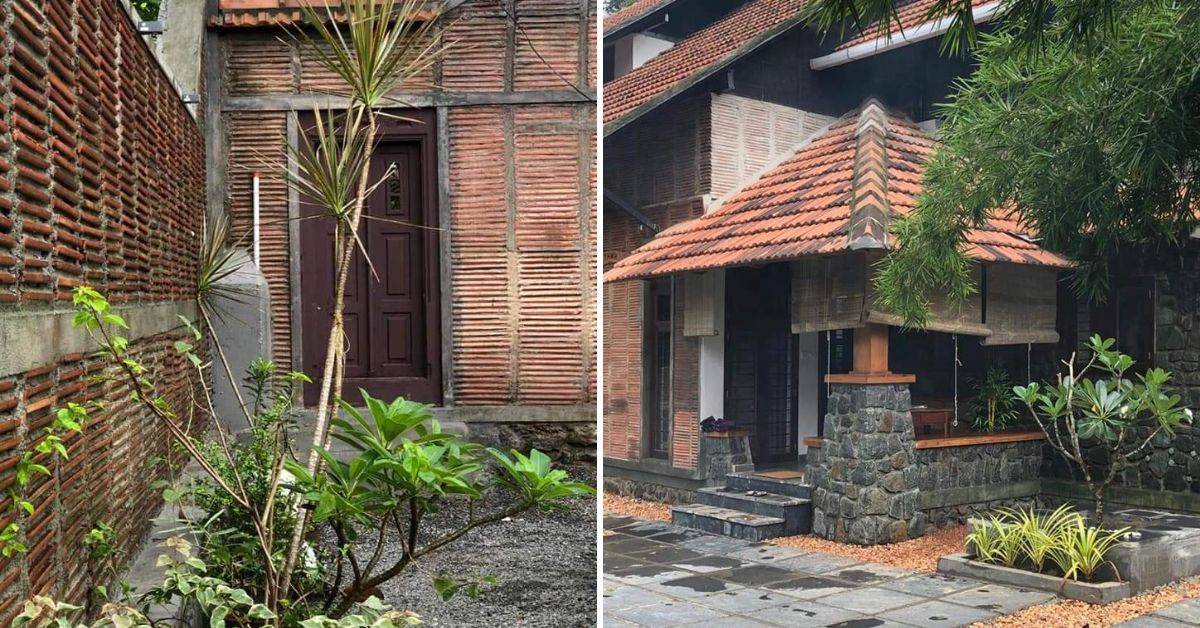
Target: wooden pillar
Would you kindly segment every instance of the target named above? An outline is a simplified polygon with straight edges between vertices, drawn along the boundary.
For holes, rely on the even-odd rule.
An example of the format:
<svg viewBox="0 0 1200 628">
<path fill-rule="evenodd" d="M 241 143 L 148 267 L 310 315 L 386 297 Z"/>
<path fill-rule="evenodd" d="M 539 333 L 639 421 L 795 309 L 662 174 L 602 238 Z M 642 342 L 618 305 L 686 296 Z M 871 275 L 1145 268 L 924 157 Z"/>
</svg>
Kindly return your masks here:
<svg viewBox="0 0 1200 628">
<path fill-rule="evenodd" d="M 907 374 L 898 374 L 890 372 L 888 365 L 889 337 L 889 326 L 878 323 L 867 323 L 854 331 L 853 364 L 852 372 L 845 374 L 826 374 L 827 383 L 894 384 L 915 382 L 915 375 Z"/>
</svg>

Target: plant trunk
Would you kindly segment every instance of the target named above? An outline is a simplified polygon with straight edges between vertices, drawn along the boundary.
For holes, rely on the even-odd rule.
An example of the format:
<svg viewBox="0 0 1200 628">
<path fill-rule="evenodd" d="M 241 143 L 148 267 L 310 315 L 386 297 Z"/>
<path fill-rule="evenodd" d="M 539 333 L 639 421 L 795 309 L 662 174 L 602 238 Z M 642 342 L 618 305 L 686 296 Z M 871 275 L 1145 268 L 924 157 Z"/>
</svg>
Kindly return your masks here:
<svg viewBox="0 0 1200 628">
<path fill-rule="evenodd" d="M 341 397 L 345 349 L 343 319 L 345 288 L 357 242 L 357 231 L 365 205 L 370 176 L 370 162 L 369 157 L 365 161 L 359 180 L 354 205 L 345 227 L 346 233 L 341 235 L 336 269 L 336 278 L 331 330 L 328 344 L 314 433 L 307 466 L 309 473 L 315 477 L 319 471 L 321 462 L 318 447 L 328 447 L 330 414 L 335 412 Z M 287 593 L 308 523 L 308 511 L 303 508 L 303 501 L 297 500 L 295 524 L 287 558 L 281 574 L 281 583 L 278 589 L 283 596 Z M 369 109 L 365 112 L 366 126 L 364 149 L 369 152 L 374 148 L 377 126 L 376 113 Z"/>
<path fill-rule="evenodd" d="M 1104 492 L 1106 485 L 1101 485 L 1097 487 L 1092 488 L 1095 501 L 1095 507 L 1093 515 L 1094 519 L 1094 524 L 1098 527 L 1102 526 L 1104 514 Z"/>
</svg>

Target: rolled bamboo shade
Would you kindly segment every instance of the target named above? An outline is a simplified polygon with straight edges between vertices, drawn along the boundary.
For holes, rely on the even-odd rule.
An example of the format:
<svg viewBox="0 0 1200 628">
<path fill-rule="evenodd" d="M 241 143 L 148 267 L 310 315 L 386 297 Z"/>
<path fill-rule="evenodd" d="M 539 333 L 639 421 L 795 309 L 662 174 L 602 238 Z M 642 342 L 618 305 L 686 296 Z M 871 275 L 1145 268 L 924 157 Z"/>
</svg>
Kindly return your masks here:
<svg viewBox="0 0 1200 628">
<path fill-rule="evenodd" d="M 983 341 L 983 345 L 999 345 L 1037 343 L 1056 343 L 1060 339 L 1056 329 L 1057 270 L 1053 268 L 1011 264 L 993 264 L 988 266 L 987 289 L 987 326 L 991 332 Z"/>
</svg>

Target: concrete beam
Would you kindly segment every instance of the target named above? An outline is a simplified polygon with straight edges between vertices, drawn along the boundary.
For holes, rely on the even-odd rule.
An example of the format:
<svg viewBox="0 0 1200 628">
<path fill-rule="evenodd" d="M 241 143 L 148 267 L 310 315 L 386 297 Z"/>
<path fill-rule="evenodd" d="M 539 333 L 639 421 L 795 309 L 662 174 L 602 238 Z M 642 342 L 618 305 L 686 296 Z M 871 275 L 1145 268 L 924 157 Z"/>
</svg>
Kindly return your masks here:
<svg viewBox="0 0 1200 628">
<path fill-rule="evenodd" d="M 14 375 L 55 362 L 65 355 L 93 352 L 99 348 L 86 331 L 72 327 L 74 310 L 62 308 L 53 310 L 17 311 L 0 315 L 0 346 L 5 348 L 0 354 L 0 376 Z M 195 303 L 190 301 L 160 302 L 113 306 L 112 310 L 124 318 L 130 327 L 127 337 L 132 341 L 177 330 L 183 327 L 179 315 L 195 321 L 197 314 Z"/>
<path fill-rule="evenodd" d="M 420 108 L 454 106 L 595 103 L 595 91 L 586 92 L 586 96 L 573 90 L 535 90 L 519 92 L 476 92 L 402 93 L 392 96 L 396 108 Z M 224 111 L 307 111 L 315 108 L 341 110 L 347 108 L 350 100 L 344 97 L 321 94 L 285 95 L 227 97 L 223 105 Z"/>
</svg>

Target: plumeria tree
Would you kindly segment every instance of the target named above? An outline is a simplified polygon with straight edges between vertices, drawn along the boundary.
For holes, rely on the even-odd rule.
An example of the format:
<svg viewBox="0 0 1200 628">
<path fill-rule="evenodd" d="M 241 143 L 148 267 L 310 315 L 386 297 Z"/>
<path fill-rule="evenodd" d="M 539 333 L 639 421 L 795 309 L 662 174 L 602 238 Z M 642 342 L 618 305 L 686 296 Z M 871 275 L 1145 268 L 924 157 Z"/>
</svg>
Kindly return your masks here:
<svg viewBox="0 0 1200 628">
<path fill-rule="evenodd" d="M 1095 502 L 1095 519 L 1098 525 L 1103 519 L 1106 490 L 1123 470 L 1128 468 L 1162 433 L 1172 437 L 1179 424 L 1192 421 L 1192 410 L 1180 406 L 1180 396 L 1170 389 L 1171 374 L 1160 368 L 1150 368 L 1143 374 L 1129 375 L 1134 363 L 1131 357 L 1114 349 L 1115 341 L 1095 335 L 1089 340 L 1090 358 L 1081 366 L 1076 365 L 1075 355 L 1065 362 L 1066 372 L 1059 374 L 1056 382 L 1014 387 L 1013 393 L 1029 410 L 1054 450 L 1079 472 Z"/>
</svg>

